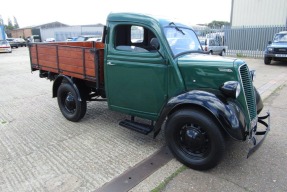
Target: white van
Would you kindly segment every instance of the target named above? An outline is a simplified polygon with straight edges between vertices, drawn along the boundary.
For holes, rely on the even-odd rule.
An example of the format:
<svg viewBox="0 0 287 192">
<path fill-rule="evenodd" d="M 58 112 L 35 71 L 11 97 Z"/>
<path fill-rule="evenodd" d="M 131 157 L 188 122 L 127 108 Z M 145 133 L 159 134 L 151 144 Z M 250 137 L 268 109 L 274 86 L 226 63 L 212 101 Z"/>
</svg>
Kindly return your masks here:
<svg viewBox="0 0 287 192">
<path fill-rule="evenodd" d="M 200 39 L 201 47 L 202 45 L 203 50 L 209 53 L 209 54 L 216 55 L 224 56 L 226 52 L 226 46 L 221 45 L 221 43 L 214 38 L 203 38 L 205 39 Z"/>
</svg>

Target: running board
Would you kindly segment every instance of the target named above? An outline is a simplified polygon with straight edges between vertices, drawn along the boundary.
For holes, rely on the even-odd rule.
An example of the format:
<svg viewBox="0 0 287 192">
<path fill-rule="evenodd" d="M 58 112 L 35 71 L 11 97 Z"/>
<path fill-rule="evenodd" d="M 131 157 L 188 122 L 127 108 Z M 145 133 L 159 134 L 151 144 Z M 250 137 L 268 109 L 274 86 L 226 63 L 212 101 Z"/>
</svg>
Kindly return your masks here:
<svg viewBox="0 0 287 192">
<path fill-rule="evenodd" d="M 153 129 L 154 128 L 153 125 L 149 125 L 141 123 L 136 122 L 131 120 L 127 120 L 127 119 L 122 121 L 118 124 L 124 127 L 138 132 L 146 135 L 150 133 Z"/>
</svg>

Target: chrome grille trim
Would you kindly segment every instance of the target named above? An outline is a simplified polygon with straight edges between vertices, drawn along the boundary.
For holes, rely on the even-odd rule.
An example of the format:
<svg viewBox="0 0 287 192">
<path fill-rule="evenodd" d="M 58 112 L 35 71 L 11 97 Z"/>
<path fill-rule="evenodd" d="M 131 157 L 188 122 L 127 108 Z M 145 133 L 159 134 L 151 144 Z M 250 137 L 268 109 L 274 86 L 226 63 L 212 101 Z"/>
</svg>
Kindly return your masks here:
<svg viewBox="0 0 287 192">
<path fill-rule="evenodd" d="M 254 89 L 252 84 L 252 80 L 250 76 L 249 70 L 246 64 L 243 64 L 243 65 L 239 67 L 239 70 L 242 84 L 244 92 L 244 95 L 247 107 L 248 107 L 248 114 L 249 112 L 250 121 L 256 118 L 257 117 L 256 104 L 254 92 Z"/>
</svg>

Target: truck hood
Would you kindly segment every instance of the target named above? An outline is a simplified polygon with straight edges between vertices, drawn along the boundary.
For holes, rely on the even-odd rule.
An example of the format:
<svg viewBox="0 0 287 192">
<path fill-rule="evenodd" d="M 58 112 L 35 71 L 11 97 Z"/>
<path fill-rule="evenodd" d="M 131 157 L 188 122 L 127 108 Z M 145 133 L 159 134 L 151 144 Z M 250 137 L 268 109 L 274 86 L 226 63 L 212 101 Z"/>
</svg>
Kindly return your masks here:
<svg viewBox="0 0 287 192">
<path fill-rule="evenodd" d="M 287 42 L 282 42 L 274 43 L 274 42 L 271 44 L 267 46 L 270 47 L 275 48 L 278 47 L 283 48 L 287 48 Z"/>
<path fill-rule="evenodd" d="M 239 78 L 238 73 L 238 69 L 240 65 L 244 64 L 244 61 L 233 58 L 229 58 L 220 56 L 216 56 L 203 54 L 190 54 L 178 58 L 177 62 L 187 91 L 195 89 L 200 89 L 209 88 L 218 89 L 224 82 L 229 81 L 237 81 Z"/>
</svg>

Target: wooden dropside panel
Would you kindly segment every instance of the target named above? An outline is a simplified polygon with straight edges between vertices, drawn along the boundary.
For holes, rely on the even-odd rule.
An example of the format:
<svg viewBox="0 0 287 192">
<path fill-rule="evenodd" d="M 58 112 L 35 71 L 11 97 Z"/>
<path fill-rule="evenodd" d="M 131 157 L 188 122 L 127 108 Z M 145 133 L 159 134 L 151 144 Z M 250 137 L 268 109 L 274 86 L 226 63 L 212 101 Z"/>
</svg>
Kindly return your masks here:
<svg viewBox="0 0 287 192">
<path fill-rule="evenodd" d="M 56 42 L 54 43 L 44 43 L 34 44 L 30 47 L 31 55 L 31 61 L 33 65 L 37 65 L 36 68 L 39 69 L 65 75 L 81 79 L 86 79 L 92 81 L 96 81 L 97 77 L 97 71 L 95 59 L 96 59 L 95 53 L 90 50 L 94 50 L 94 48 L 99 49 L 99 69 L 100 81 L 102 85 L 104 81 L 104 44 L 100 42 Z"/>
<path fill-rule="evenodd" d="M 72 74 L 74 73 L 83 76 L 80 78 L 84 78 L 84 73 L 85 75 L 84 68 L 84 64 L 83 49 L 85 48 L 77 47 L 66 47 L 58 46 L 58 50 L 59 68 L 60 72 L 67 75 L 67 73 Z"/>
</svg>

